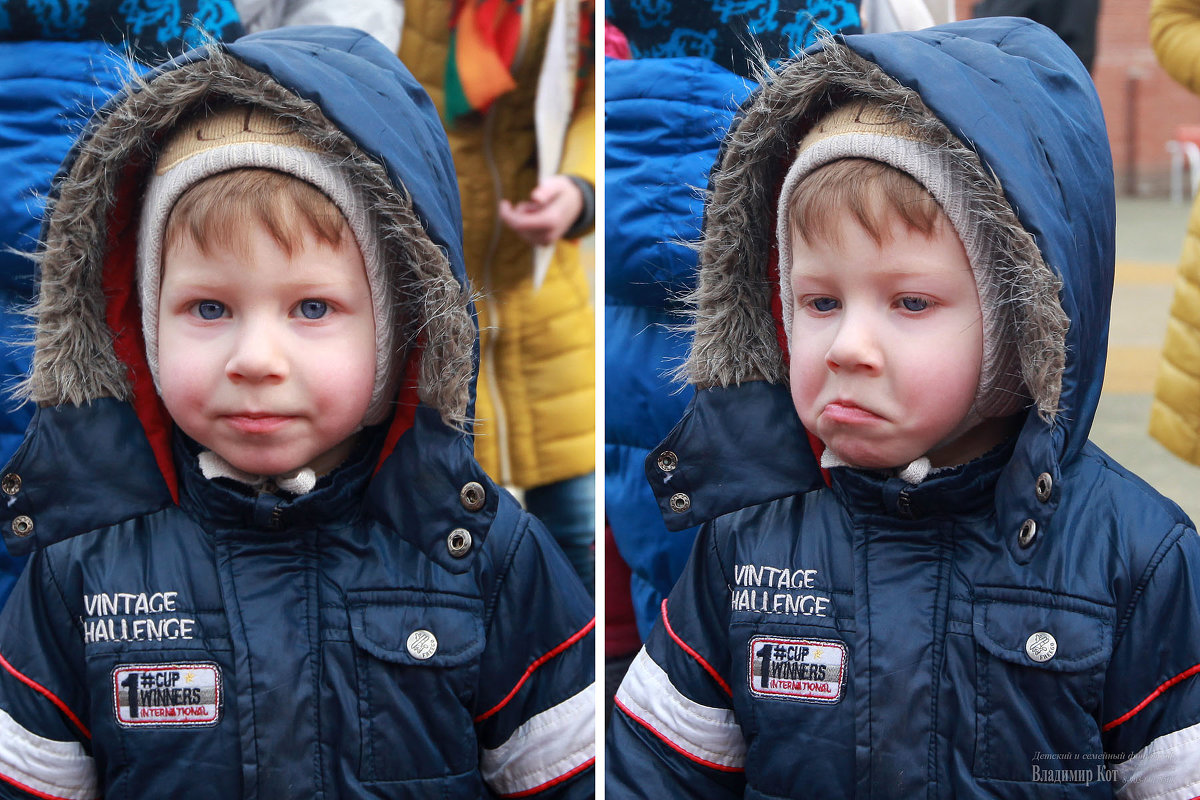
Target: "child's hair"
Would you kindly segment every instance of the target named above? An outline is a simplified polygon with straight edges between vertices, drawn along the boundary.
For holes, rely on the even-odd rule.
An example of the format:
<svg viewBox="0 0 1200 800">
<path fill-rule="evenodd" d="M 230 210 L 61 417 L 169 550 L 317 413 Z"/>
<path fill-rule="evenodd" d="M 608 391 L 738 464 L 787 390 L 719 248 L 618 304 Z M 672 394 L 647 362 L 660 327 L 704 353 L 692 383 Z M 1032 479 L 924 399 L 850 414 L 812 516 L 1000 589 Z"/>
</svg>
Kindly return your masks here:
<svg viewBox="0 0 1200 800">
<path fill-rule="evenodd" d="M 349 224 L 335 203 L 315 186 L 292 175 L 270 169 L 244 168 L 222 172 L 204 179 L 188 188 L 176 203 L 169 216 L 164 233 L 163 252 L 168 251 L 186 236 L 204 255 L 210 255 L 213 249 L 223 249 L 239 252 L 246 246 L 250 222 L 258 222 L 290 258 L 307 234 L 320 242 L 338 249 L 349 232 Z"/>
<path fill-rule="evenodd" d="M 930 193 L 910 175 L 888 164 L 866 158 L 842 158 L 819 167 L 801 180 L 789 198 L 787 208 L 789 227 L 792 234 L 807 242 L 822 241 L 840 245 L 841 222 L 850 214 L 878 246 L 885 244 L 890 236 L 890 225 L 896 217 L 909 229 L 930 238 L 942 216 L 940 206 Z"/>
</svg>

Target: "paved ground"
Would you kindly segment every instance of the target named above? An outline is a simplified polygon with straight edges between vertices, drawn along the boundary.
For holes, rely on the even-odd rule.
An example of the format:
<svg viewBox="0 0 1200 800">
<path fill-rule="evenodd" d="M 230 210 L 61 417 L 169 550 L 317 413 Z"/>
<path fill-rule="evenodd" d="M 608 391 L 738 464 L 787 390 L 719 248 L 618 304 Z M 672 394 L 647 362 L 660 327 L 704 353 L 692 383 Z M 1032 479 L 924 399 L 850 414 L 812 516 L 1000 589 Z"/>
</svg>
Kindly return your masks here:
<svg viewBox="0 0 1200 800">
<path fill-rule="evenodd" d="M 1184 508 L 1194 520 L 1200 521 L 1200 469 L 1176 457 L 1147 434 L 1150 403 L 1168 311 L 1173 294 L 1174 273 L 1186 226 L 1189 207 L 1164 200 L 1119 199 L 1117 205 L 1117 262 L 1107 370 L 1098 413 L 1092 431 L 1092 439 L 1116 459 Z"/>
</svg>

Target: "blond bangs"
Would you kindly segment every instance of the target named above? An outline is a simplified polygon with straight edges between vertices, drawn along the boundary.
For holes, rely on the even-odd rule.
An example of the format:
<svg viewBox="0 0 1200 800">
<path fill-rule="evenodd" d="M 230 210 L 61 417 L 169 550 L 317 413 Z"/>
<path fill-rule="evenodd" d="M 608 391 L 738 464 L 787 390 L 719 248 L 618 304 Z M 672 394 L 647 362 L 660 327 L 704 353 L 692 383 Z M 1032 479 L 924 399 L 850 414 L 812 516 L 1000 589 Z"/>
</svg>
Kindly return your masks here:
<svg viewBox="0 0 1200 800">
<path fill-rule="evenodd" d="M 339 248 L 348 232 L 348 223 L 334 202 L 313 185 L 288 174 L 267 169 L 237 169 L 213 175 L 191 186 L 176 203 L 170 215 L 164 236 L 163 253 L 167 252 L 185 236 L 206 256 L 216 248 L 243 253 L 249 244 L 250 221 L 257 221 L 288 256 L 292 256 L 306 238 L 311 236 L 335 249 Z"/>
</svg>

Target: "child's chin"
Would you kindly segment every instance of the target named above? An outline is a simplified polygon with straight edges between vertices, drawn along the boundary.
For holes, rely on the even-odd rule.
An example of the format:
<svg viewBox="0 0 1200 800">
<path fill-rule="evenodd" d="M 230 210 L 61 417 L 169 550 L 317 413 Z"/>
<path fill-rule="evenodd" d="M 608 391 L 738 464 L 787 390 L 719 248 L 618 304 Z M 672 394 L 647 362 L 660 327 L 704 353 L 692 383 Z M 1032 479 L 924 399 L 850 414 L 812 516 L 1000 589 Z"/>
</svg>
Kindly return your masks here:
<svg viewBox="0 0 1200 800">
<path fill-rule="evenodd" d="M 264 475 L 269 476 L 293 474 L 306 465 L 306 463 L 296 463 L 295 459 L 247 458 L 231 458 L 223 456 L 234 467 L 244 472 L 254 475 Z"/>
<path fill-rule="evenodd" d="M 830 449 L 844 462 L 855 468 L 875 470 L 904 469 L 924 453 L 918 453 L 910 456 L 906 453 L 895 451 L 884 451 L 876 448 L 851 446 L 841 447 L 830 445 Z"/>
</svg>

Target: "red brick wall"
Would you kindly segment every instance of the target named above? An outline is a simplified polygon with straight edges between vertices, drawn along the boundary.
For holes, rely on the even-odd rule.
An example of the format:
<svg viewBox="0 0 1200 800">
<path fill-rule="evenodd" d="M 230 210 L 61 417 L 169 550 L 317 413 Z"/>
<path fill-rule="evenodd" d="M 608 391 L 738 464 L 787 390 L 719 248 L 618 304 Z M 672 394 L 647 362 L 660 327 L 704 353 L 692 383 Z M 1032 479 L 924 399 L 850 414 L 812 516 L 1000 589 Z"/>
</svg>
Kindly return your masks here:
<svg viewBox="0 0 1200 800">
<path fill-rule="evenodd" d="M 1118 193 L 1133 193 L 1145 196 L 1167 194 L 1169 159 L 1164 147 L 1179 123 L 1200 124 L 1200 100 L 1172 81 L 1157 63 L 1148 40 L 1148 12 L 1152 0 L 1102 0 L 1097 33 L 1097 53 L 1093 69 L 1093 75 L 1105 114 L 1116 175 Z M 969 18 L 972 0 L 956 0 L 957 19 Z"/>
</svg>

